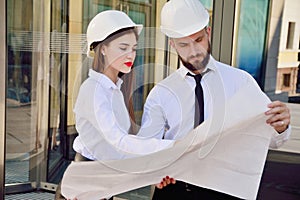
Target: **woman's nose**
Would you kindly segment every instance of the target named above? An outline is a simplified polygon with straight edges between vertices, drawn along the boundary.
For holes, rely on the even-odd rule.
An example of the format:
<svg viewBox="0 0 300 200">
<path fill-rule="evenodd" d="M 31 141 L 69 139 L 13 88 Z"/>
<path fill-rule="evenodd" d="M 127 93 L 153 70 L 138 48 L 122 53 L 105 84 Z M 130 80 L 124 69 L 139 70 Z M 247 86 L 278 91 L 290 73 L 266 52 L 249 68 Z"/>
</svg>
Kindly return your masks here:
<svg viewBox="0 0 300 200">
<path fill-rule="evenodd" d="M 136 52 L 135 51 L 131 51 L 127 53 L 127 58 L 129 58 L 134 59 L 136 54 Z"/>
</svg>

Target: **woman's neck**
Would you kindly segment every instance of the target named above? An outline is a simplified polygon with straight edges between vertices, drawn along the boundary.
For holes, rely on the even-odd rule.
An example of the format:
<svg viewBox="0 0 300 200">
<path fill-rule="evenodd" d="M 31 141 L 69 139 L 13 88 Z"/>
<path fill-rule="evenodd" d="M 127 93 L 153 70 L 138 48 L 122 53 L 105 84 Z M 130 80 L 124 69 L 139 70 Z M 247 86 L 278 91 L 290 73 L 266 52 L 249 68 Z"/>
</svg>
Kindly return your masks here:
<svg viewBox="0 0 300 200">
<path fill-rule="evenodd" d="M 106 70 L 103 71 L 103 74 L 107 76 L 109 78 L 116 84 L 117 80 L 118 80 L 118 76 L 119 72 L 117 70 L 113 70 L 111 67 L 107 67 Z"/>
</svg>

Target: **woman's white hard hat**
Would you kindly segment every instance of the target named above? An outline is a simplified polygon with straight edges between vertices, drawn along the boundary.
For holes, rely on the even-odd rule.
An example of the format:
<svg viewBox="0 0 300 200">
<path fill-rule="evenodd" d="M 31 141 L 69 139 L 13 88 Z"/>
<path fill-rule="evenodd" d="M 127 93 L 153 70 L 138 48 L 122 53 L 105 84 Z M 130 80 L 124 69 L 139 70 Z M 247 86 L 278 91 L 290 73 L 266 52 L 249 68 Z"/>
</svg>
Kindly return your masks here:
<svg viewBox="0 0 300 200">
<path fill-rule="evenodd" d="M 88 57 L 89 57 L 93 58 L 94 52 L 90 50 L 90 47 L 92 43 L 96 42 L 100 42 L 104 40 L 110 35 L 115 32 L 124 28 L 135 27 L 139 35 L 142 30 L 143 26 L 142 24 L 137 24 L 132 21 L 127 14 L 121 11 L 115 10 L 108 10 L 99 13 L 91 20 L 87 28 L 87 34 L 86 34 L 88 46 L 87 53 Z"/>
<path fill-rule="evenodd" d="M 163 7 L 161 13 L 161 25 L 160 27 L 162 32 L 166 35 L 171 38 L 179 38 L 188 36 L 193 34 L 201 30 L 207 26 L 209 22 L 209 13 L 201 3 L 200 0 L 169 0 Z"/>
</svg>

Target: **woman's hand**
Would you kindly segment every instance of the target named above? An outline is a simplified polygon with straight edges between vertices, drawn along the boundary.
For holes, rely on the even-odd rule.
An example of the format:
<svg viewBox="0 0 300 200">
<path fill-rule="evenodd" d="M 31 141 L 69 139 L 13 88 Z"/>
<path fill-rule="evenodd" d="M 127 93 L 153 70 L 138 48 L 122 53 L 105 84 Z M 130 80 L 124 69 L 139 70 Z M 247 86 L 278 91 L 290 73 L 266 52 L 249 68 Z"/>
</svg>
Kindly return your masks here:
<svg viewBox="0 0 300 200">
<path fill-rule="evenodd" d="M 166 177 L 162 179 L 162 181 L 158 184 L 156 184 L 156 187 L 159 189 L 161 189 L 165 187 L 170 184 L 175 184 L 176 182 L 177 181 L 173 178 L 168 177 L 170 176 L 166 176 Z"/>
</svg>

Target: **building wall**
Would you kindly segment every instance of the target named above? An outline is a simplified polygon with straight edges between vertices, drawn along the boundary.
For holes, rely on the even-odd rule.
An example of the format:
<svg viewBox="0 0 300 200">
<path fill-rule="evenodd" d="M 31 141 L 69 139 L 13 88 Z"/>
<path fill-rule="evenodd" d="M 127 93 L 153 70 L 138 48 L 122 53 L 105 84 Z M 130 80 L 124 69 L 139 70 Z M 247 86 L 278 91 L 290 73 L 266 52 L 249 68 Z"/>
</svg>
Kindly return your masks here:
<svg viewBox="0 0 300 200">
<path fill-rule="evenodd" d="M 68 118 L 67 122 L 68 126 L 70 125 L 74 125 L 75 123 L 74 115 L 73 110 L 74 105 L 76 96 L 77 96 L 79 86 L 82 80 L 81 79 L 82 76 L 81 73 L 82 72 L 81 67 L 83 65 L 82 60 L 82 52 L 74 52 L 76 53 L 68 54 L 68 93 L 67 106 L 68 104 L 67 113 Z M 78 40 L 74 40 L 80 42 L 81 42 L 83 27 L 83 4 L 82 0 L 71 0 L 73 1 L 69 1 L 69 33 L 70 35 L 74 35 L 74 37 L 79 36 L 80 36 Z M 72 40 L 70 40 L 70 42 L 75 42 Z M 73 45 L 77 45 L 79 44 L 75 44 Z"/>
<path fill-rule="evenodd" d="M 270 5 L 269 24 L 268 35 L 267 40 L 267 44 L 266 42 L 267 48 L 266 63 L 265 74 L 264 85 L 263 89 L 272 99 L 276 99 L 280 98 L 282 100 L 287 100 L 287 95 L 281 94 L 283 95 L 275 95 L 277 80 L 277 73 L 278 57 L 280 41 L 280 35 L 282 24 L 282 18 L 284 6 L 284 0 L 273 0 Z"/>
<path fill-rule="evenodd" d="M 277 77 L 276 92 L 279 93 L 284 92 L 288 92 L 290 96 L 296 95 L 296 87 L 299 61 L 298 60 L 299 45 L 300 23 L 300 2 L 293 0 L 285 0 L 283 12 L 282 17 L 282 25 L 281 30 L 279 51 L 278 58 L 278 70 Z"/>
</svg>

